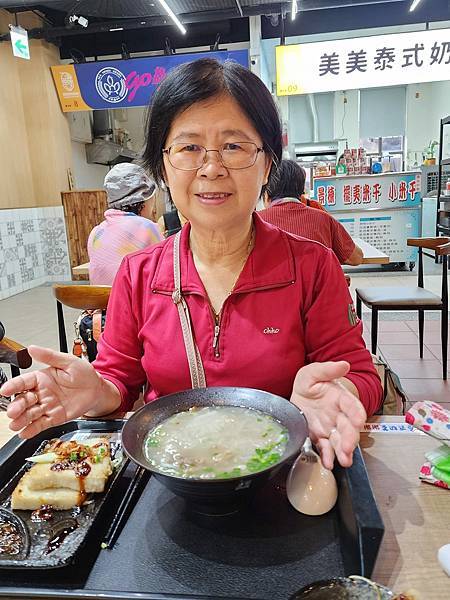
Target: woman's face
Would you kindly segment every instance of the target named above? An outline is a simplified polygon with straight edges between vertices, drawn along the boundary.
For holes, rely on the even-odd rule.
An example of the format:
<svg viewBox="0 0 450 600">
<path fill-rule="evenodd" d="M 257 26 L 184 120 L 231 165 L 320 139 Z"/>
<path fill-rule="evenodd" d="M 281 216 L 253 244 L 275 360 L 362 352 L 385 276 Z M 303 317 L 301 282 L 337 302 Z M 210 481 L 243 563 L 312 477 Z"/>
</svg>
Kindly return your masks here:
<svg viewBox="0 0 450 600">
<path fill-rule="evenodd" d="M 226 168 L 222 165 L 218 152 L 209 152 L 203 166 L 197 170 L 185 171 L 175 169 L 164 153 L 164 164 L 165 180 L 170 190 L 172 198 L 178 209 L 193 225 L 211 230 L 248 226 L 248 220 L 258 200 L 262 186 L 267 183 L 272 159 L 265 152 L 258 152 L 254 166 L 239 170 Z M 217 150 L 223 145 L 232 142 L 254 142 L 258 148 L 263 146 L 262 138 L 234 99 L 228 95 L 221 95 L 192 105 L 173 120 L 165 145 L 167 149 L 173 144 L 199 145 L 211 150 Z"/>
</svg>

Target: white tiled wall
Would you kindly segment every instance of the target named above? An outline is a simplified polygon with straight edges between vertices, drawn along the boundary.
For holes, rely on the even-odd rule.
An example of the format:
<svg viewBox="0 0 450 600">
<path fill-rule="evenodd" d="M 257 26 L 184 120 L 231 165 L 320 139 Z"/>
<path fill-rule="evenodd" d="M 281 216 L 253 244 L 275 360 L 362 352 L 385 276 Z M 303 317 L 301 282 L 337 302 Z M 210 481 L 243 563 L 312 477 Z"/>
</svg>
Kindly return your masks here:
<svg viewBox="0 0 450 600">
<path fill-rule="evenodd" d="M 51 207 L 23 209 L 0 210 L 0 300 L 23 291 L 50 281 L 63 281 L 71 279 L 66 233 L 63 211 L 62 207 Z"/>
</svg>

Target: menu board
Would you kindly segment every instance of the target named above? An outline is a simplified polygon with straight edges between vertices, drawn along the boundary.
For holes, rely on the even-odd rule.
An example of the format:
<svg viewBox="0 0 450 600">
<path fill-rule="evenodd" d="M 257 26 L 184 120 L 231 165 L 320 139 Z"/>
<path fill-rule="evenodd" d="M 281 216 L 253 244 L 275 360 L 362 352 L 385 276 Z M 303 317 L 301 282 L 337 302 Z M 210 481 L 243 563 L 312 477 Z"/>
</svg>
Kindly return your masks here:
<svg viewBox="0 0 450 600">
<path fill-rule="evenodd" d="M 417 248 L 407 246 L 407 238 L 420 237 L 420 210 L 414 209 L 398 209 L 390 211 L 358 211 L 350 214 L 340 213 L 332 214 L 344 227 L 352 237 L 364 240 L 389 256 L 390 262 L 415 262 L 417 258 Z"/>
</svg>

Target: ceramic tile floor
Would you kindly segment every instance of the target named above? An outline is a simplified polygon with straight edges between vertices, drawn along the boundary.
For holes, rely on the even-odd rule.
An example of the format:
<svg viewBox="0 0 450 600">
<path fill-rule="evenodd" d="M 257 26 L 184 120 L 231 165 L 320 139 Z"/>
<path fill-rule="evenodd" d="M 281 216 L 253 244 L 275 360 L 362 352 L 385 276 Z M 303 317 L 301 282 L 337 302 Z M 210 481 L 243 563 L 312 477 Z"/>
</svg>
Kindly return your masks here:
<svg viewBox="0 0 450 600">
<path fill-rule="evenodd" d="M 398 374 L 411 402 L 428 399 L 445 404 L 450 410 L 450 383 L 442 380 L 440 333 L 440 323 L 438 314 L 428 313 L 425 324 L 425 344 L 423 360 L 419 358 L 417 317 L 415 313 L 389 313 L 380 313 L 378 344 L 378 351 Z M 59 349 L 57 328 L 56 307 L 50 284 L 38 287 L 0 301 L 0 319 L 4 324 L 8 336 L 26 345 L 33 343 Z M 353 295 L 355 287 L 378 285 L 416 285 L 416 278 L 412 272 L 391 272 L 351 269 L 351 291 Z M 435 266 L 430 264 L 426 270 L 432 273 L 425 276 L 425 285 L 429 290 L 439 294 L 441 279 Z M 77 311 L 65 308 L 65 321 L 68 340 L 73 340 L 73 324 L 77 315 Z M 370 347 L 370 312 L 363 306 L 364 337 Z"/>
</svg>

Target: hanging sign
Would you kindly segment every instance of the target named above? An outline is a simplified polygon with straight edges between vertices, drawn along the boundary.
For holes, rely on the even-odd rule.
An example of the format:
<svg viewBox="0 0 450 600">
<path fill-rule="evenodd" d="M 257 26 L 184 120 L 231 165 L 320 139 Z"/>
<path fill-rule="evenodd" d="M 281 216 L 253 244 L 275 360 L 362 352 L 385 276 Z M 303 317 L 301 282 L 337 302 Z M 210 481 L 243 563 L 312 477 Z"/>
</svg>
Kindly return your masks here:
<svg viewBox="0 0 450 600">
<path fill-rule="evenodd" d="M 276 47 L 277 96 L 300 94 L 388 86 L 445 80 L 449 79 L 450 67 L 450 29 L 438 29 L 433 30 L 346 39 Z"/>
<path fill-rule="evenodd" d="M 203 58 L 214 58 L 220 61 L 230 59 L 248 67 L 248 50 L 193 53 L 189 54 L 155 56 L 125 60 L 105 61 L 96 61 L 78 64 L 62 65 L 51 67 L 53 78 L 63 112 L 81 111 L 86 110 L 124 108 L 148 105 L 154 92 L 170 70 L 183 63 L 191 62 Z"/>
<path fill-rule="evenodd" d="M 17 26 L 10 25 L 10 35 L 12 48 L 14 56 L 20 58 L 29 60 L 30 58 L 28 36 L 27 31 L 21 27 Z"/>
</svg>

